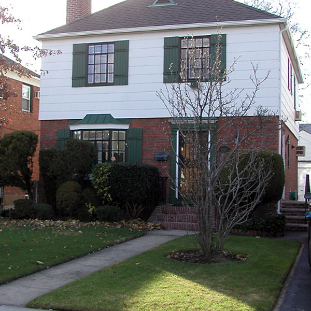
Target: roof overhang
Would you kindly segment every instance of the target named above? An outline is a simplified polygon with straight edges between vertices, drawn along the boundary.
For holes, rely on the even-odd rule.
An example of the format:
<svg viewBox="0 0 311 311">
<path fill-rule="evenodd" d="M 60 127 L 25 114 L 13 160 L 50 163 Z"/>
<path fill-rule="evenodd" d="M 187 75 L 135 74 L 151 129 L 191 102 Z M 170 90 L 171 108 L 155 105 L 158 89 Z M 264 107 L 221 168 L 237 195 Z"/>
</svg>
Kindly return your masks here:
<svg viewBox="0 0 311 311">
<path fill-rule="evenodd" d="M 286 24 L 286 19 L 282 18 L 274 18 L 272 19 L 249 20 L 237 21 L 230 21 L 220 22 L 204 23 L 186 24 L 172 25 L 150 26 L 146 27 L 124 28 L 116 29 L 94 30 L 90 31 L 76 32 L 61 33 L 49 34 L 48 33 L 35 36 L 33 38 L 39 41 L 73 37 L 92 36 L 114 34 L 143 32 L 171 30 L 186 29 L 211 28 L 233 27 L 242 26 L 246 26 L 272 24 Z"/>
<path fill-rule="evenodd" d="M 293 65 L 296 76 L 299 84 L 300 83 L 304 83 L 304 80 L 299 60 L 297 55 L 295 46 L 294 45 L 294 41 L 288 26 L 287 22 L 280 24 L 280 26 L 281 32 L 285 43 L 288 50 L 292 65 Z"/>
</svg>

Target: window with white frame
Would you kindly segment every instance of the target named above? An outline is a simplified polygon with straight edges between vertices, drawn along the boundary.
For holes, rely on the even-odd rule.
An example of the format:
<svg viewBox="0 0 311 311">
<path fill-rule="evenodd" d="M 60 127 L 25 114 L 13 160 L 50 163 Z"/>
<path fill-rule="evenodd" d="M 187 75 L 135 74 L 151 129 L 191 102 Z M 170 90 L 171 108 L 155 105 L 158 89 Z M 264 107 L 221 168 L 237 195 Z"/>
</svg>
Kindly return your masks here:
<svg viewBox="0 0 311 311">
<path fill-rule="evenodd" d="M 25 111 L 30 111 L 31 107 L 31 87 L 27 85 L 22 85 L 22 110 Z"/>
</svg>

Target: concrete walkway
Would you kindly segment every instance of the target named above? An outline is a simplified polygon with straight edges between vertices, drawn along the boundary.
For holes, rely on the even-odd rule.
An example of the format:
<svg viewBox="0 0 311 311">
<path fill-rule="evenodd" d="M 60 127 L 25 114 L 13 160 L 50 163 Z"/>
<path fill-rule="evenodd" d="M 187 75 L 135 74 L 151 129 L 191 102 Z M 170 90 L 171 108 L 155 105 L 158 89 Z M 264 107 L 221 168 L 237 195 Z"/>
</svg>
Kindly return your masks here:
<svg viewBox="0 0 311 311">
<path fill-rule="evenodd" d="M 25 311 L 29 310 L 34 311 L 34 309 L 23 308 L 28 302 L 44 294 L 71 282 L 93 273 L 101 269 L 142 253 L 157 246 L 181 236 L 186 235 L 187 231 L 169 230 L 161 230 L 159 231 L 149 231 L 147 235 L 124 243 L 119 244 L 83 257 L 71 261 L 30 275 L 25 277 L 0 286 L 0 311 Z"/>
</svg>

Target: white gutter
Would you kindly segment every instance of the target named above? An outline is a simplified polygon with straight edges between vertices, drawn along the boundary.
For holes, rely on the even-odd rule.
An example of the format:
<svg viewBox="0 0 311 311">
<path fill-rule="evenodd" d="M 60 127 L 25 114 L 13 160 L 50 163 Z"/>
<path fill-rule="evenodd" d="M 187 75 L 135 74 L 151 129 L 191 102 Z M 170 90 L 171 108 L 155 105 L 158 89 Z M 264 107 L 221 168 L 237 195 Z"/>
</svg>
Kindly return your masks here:
<svg viewBox="0 0 311 311">
<path fill-rule="evenodd" d="M 290 31 L 288 26 L 286 22 L 285 26 L 281 27 L 281 34 L 283 37 L 286 45 L 288 49 L 289 53 L 295 72 L 297 75 L 297 79 L 299 83 L 304 83 L 303 75 L 302 74 L 299 61 L 294 44 L 293 42 L 294 42 Z"/>
<path fill-rule="evenodd" d="M 76 32 L 61 33 L 51 34 L 40 34 L 33 37 L 35 39 L 41 41 L 41 40 L 73 37 L 113 34 L 143 32 L 157 31 L 170 30 L 185 29 L 202 28 L 219 28 L 224 27 L 245 26 L 256 25 L 275 24 L 286 23 L 286 19 L 282 18 L 278 18 L 276 19 L 250 20 L 238 21 L 217 22 L 209 23 L 182 24 L 176 25 L 169 25 L 153 26 L 143 27 L 127 28 L 113 29 L 99 30 Z"/>
</svg>

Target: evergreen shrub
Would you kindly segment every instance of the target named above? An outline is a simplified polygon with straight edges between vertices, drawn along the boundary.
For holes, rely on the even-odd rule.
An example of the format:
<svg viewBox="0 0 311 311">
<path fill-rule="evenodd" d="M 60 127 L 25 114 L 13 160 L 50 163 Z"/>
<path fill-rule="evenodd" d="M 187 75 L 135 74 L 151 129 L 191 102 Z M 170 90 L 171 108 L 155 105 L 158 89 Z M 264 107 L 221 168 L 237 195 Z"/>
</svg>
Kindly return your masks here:
<svg viewBox="0 0 311 311">
<path fill-rule="evenodd" d="M 9 212 L 9 217 L 13 219 L 25 219 L 34 218 L 35 216 L 35 212 L 33 208 L 31 206 L 33 205 L 33 201 L 29 199 L 19 199 L 14 201 L 14 209 L 11 209 Z"/>
<path fill-rule="evenodd" d="M 115 163 L 105 163 L 101 164 L 97 164 L 93 171 L 93 178 L 92 183 L 105 204 L 114 205 L 119 205 L 126 214 L 131 218 L 135 218 L 139 217 L 145 220 L 147 220 L 158 203 L 158 191 L 159 170 L 153 166 L 141 164 Z"/>
<path fill-rule="evenodd" d="M 285 180 L 285 173 L 283 159 L 281 155 L 277 153 L 270 151 L 259 151 L 256 155 L 259 160 L 263 160 L 266 172 L 270 172 L 271 176 L 267 183 L 266 187 L 265 192 L 261 200 L 260 204 L 262 204 L 279 201 L 282 197 Z M 239 171 L 243 171 L 248 162 L 251 155 L 255 151 L 242 151 L 243 153 L 239 158 L 239 164 L 238 162 Z M 224 186 L 228 179 L 229 173 L 235 169 L 236 162 L 234 165 L 223 170 L 221 177 L 221 181 Z M 247 172 L 245 172 L 244 178 L 247 178 Z M 243 184 L 241 187 L 241 191 L 243 191 Z M 256 165 L 254 165 L 254 170 L 256 170 Z"/>
<path fill-rule="evenodd" d="M 82 193 L 81 195 L 82 190 L 81 187 L 78 182 L 72 181 L 68 181 L 64 183 L 60 185 L 61 186 L 57 189 L 56 198 L 56 203 L 58 214 L 61 216 L 66 216 L 75 217 L 77 216 L 82 204 Z"/>
<path fill-rule="evenodd" d="M 280 232 L 284 232 L 286 224 L 286 219 L 285 215 L 272 213 L 269 213 L 262 217 L 257 219 L 252 219 L 248 221 L 243 224 L 236 226 L 235 229 L 241 229 L 246 231 L 253 230 L 265 232 L 273 232 L 275 233 Z"/>
<path fill-rule="evenodd" d="M 36 219 L 43 220 L 49 220 L 53 218 L 54 216 L 54 212 L 52 206 L 48 204 L 36 203 L 32 204 L 29 208 L 33 209 L 35 216 L 34 218 Z"/>
<path fill-rule="evenodd" d="M 111 205 L 105 205 L 103 206 L 99 206 L 95 209 L 95 213 L 97 220 L 102 221 L 113 222 L 117 222 L 123 219 L 124 219 L 125 216 L 123 211 L 122 211 L 120 207 Z"/>
</svg>

